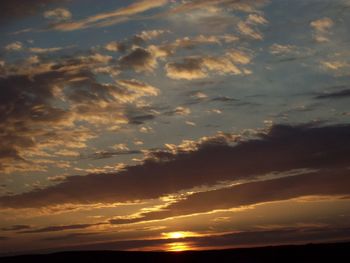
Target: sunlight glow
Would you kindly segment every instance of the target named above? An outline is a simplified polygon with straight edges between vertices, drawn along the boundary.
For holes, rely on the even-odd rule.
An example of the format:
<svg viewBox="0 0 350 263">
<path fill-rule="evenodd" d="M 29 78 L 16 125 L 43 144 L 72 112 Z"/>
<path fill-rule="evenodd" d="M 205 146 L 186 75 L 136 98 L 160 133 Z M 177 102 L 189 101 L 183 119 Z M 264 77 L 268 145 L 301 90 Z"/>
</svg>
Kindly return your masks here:
<svg viewBox="0 0 350 263">
<path fill-rule="evenodd" d="M 192 249 L 191 248 L 188 243 L 184 242 L 176 242 L 174 243 L 170 243 L 166 245 L 166 250 L 172 252 L 179 252 L 184 251 Z"/>
<path fill-rule="evenodd" d="M 177 232 L 172 232 L 166 233 L 162 233 L 163 236 L 168 239 L 176 239 L 190 237 L 198 236 L 200 235 L 194 232 L 186 231 L 179 231 Z"/>
</svg>

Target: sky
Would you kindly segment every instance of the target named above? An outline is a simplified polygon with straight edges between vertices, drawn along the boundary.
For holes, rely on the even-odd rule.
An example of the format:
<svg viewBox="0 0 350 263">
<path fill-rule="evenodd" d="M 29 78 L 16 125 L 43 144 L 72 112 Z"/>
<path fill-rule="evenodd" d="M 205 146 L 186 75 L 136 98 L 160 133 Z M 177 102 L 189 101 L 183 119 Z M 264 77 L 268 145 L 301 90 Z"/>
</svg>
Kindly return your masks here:
<svg viewBox="0 0 350 263">
<path fill-rule="evenodd" d="M 350 0 L 344 0 L 93 0 L 5 0 L 0 5 L 0 254 L 71 250 L 145 250 L 176 251 L 344 241 L 350 238 L 350 55 Z"/>
</svg>

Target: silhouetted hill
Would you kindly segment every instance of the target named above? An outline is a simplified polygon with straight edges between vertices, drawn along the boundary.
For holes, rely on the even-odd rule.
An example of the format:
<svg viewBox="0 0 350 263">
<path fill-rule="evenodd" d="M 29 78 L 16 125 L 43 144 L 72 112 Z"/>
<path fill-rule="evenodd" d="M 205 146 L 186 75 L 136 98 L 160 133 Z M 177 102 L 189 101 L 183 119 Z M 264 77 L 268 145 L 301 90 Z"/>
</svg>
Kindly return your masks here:
<svg viewBox="0 0 350 263">
<path fill-rule="evenodd" d="M 308 263 L 331 262 L 343 262 L 345 263 L 350 262 L 350 243 L 336 243 L 334 244 L 319 244 L 299 245 L 252 248 L 202 251 L 172 252 L 134 252 L 112 251 L 82 251 L 62 252 L 50 254 L 34 255 L 28 255 L 9 257 L 4 257 L 0 258 L 0 263 L 15 262 L 46 262 L 50 263 L 55 262 L 92 262 L 96 263 L 119 262 L 125 262 L 129 263 L 134 262 L 182 262 L 232 262 L 236 263 L 275 262 L 283 263 L 288 262 L 298 263 L 303 262 Z"/>
</svg>

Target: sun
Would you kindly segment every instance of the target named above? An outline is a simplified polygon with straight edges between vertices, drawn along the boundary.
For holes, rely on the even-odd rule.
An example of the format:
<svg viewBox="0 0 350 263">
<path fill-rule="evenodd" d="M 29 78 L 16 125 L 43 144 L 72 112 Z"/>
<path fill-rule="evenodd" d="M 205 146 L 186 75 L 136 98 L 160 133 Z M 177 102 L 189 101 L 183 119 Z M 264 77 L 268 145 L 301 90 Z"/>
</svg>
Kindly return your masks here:
<svg viewBox="0 0 350 263">
<path fill-rule="evenodd" d="M 183 232 L 170 232 L 172 233 L 168 233 L 167 237 L 170 238 L 175 239 L 182 238 L 183 238 L 187 235 Z"/>
<path fill-rule="evenodd" d="M 162 236 L 166 239 L 174 239 L 174 241 L 170 241 L 166 244 L 164 249 L 167 251 L 174 252 L 179 252 L 189 250 L 193 250 L 194 248 L 192 242 L 188 242 L 187 243 L 186 238 L 191 237 L 197 237 L 202 236 L 201 234 L 189 231 L 175 231 L 177 232 L 172 232 L 162 233 Z"/>
<path fill-rule="evenodd" d="M 187 231 L 176 231 L 178 232 L 174 232 L 162 233 L 163 236 L 168 239 L 178 239 L 182 238 L 198 236 L 198 234 L 193 232 Z"/>
</svg>

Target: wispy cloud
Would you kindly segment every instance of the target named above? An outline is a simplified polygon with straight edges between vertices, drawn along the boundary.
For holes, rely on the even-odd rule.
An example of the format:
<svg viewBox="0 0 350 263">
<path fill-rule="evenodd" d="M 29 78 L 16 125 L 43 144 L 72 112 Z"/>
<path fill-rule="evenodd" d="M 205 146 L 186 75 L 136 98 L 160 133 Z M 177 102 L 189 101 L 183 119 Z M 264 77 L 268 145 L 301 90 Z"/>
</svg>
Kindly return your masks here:
<svg viewBox="0 0 350 263">
<path fill-rule="evenodd" d="M 140 0 L 128 6 L 119 8 L 113 11 L 102 13 L 97 14 L 86 18 L 81 20 L 69 22 L 62 23 L 58 23 L 51 26 L 53 29 L 63 31 L 71 31 L 89 28 L 94 27 L 100 27 L 109 26 L 129 20 L 133 16 L 151 9 L 163 6 L 167 3 L 167 0 Z"/>
</svg>

